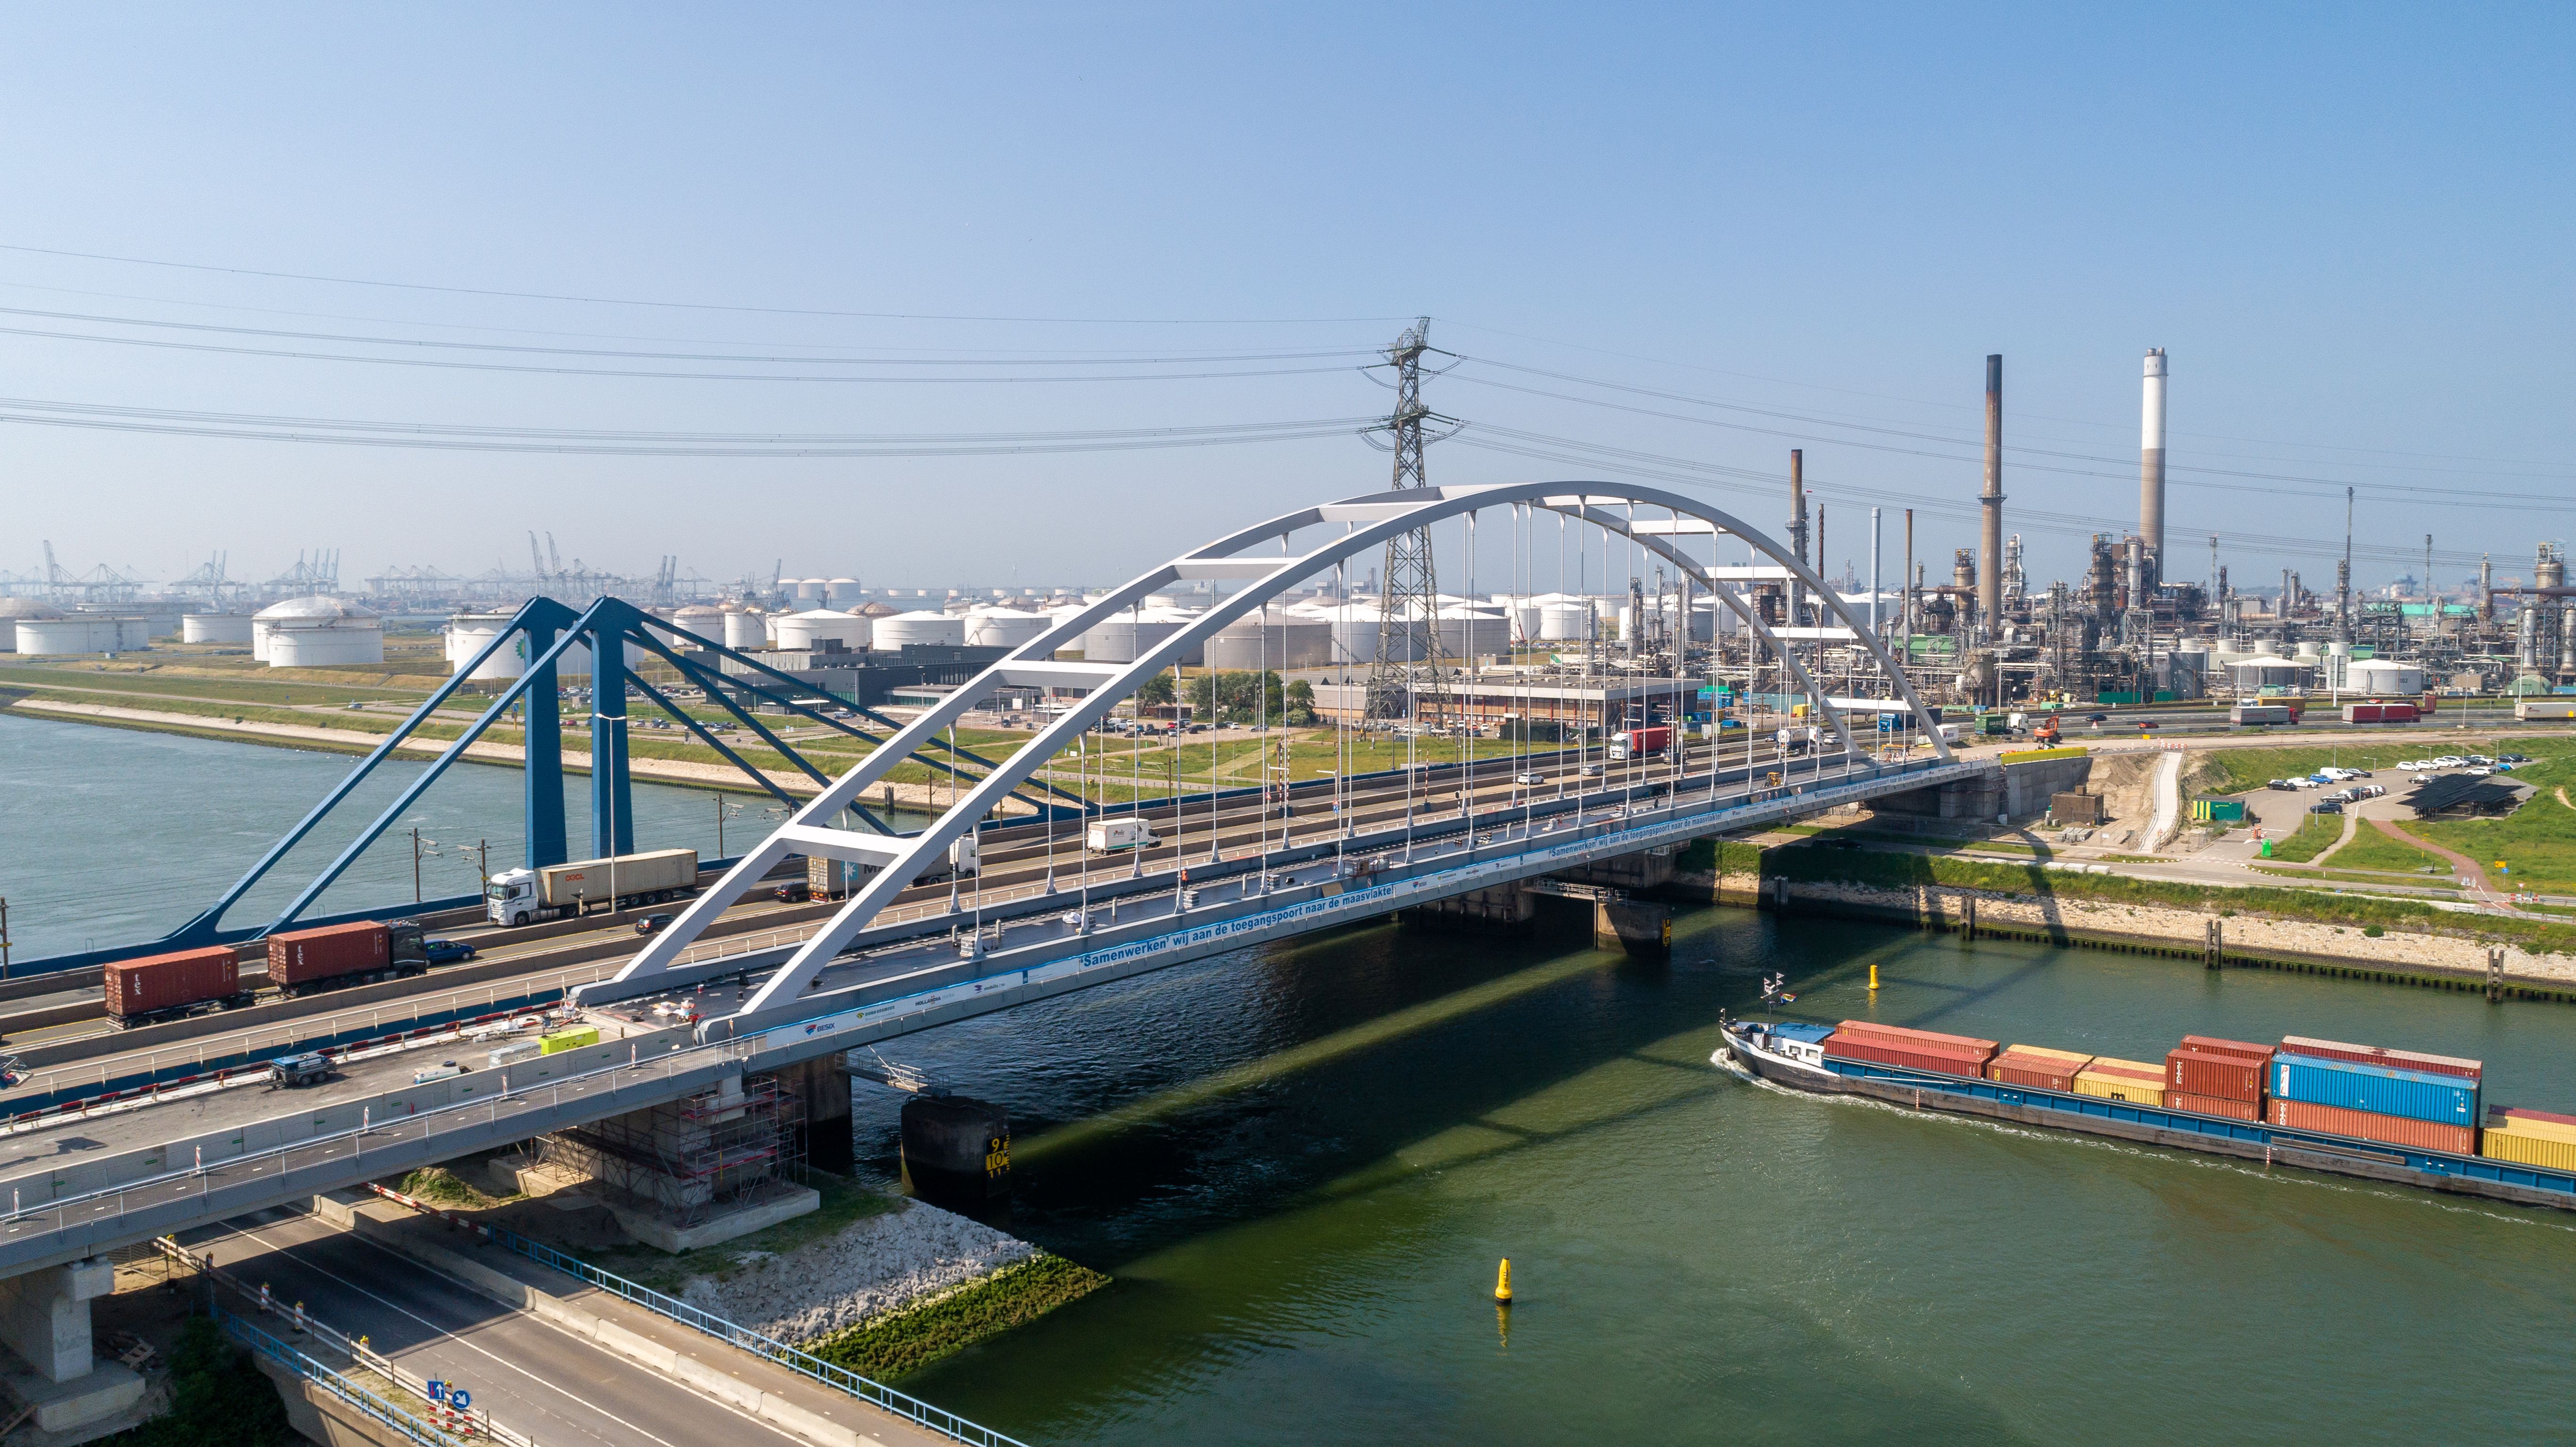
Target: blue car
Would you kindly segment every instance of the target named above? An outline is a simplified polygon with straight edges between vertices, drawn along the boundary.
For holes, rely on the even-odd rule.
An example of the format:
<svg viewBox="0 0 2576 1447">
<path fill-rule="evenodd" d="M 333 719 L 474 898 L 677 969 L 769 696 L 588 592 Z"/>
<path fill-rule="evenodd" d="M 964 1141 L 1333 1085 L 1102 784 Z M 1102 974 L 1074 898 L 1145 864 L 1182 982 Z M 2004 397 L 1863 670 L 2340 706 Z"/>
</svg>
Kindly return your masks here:
<svg viewBox="0 0 2576 1447">
<path fill-rule="evenodd" d="M 470 944 L 446 939 L 428 939 L 423 942 L 424 955 L 429 964 L 436 965 L 470 960 L 476 957 L 476 950 Z"/>
</svg>

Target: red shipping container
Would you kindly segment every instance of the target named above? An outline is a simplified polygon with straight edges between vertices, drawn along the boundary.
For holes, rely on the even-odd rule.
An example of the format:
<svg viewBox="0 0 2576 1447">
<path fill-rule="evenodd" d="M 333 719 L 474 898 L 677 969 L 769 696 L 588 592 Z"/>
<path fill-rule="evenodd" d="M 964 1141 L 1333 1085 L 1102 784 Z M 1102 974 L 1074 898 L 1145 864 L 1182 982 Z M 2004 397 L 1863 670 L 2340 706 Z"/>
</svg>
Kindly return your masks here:
<svg viewBox="0 0 2576 1447">
<path fill-rule="evenodd" d="M 2367 1140 L 2463 1155 L 2475 1154 L 2475 1128 L 2273 1098 L 2269 1101 L 2267 1119 L 2274 1125 L 2361 1138 Z"/>
<path fill-rule="evenodd" d="M 2285 1037 L 2280 1049 L 2303 1055 L 2464 1077 L 2473 1080 L 2482 1079 L 2482 1062 L 2477 1060 L 2301 1037 Z"/>
<path fill-rule="evenodd" d="M 1870 1037 L 1943 1050 L 1965 1050 L 1990 1055 L 1997 1049 L 1999 1042 L 1906 1027 L 1882 1025 L 1871 1022 L 1846 1020 L 1836 1026 L 1836 1033 Z"/>
<path fill-rule="evenodd" d="M 117 962 L 104 967 L 104 1007 L 110 1016 L 122 1019 L 215 1000 L 240 992 L 237 952 L 229 946 L 215 946 Z"/>
<path fill-rule="evenodd" d="M 2206 1053 L 2246 1055 L 2268 1062 L 2276 1052 L 2277 1046 L 2193 1035 L 2187 1035 L 2180 1041 L 2180 1048 L 2195 1050 Z"/>
<path fill-rule="evenodd" d="M 1981 1079 L 1987 1055 L 1981 1052 L 1938 1049 L 1923 1045 L 1898 1044 L 1882 1040 L 1848 1038 L 1838 1032 L 1824 1042 L 1823 1053 L 1828 1056 Z"/>
<path fill-rule="evenodd" d="M 292 987 L 339 976 L 384 968 L 390 960 L 389 932 L 383 923 L 355 922 L 272 935 L 267 939 L 270 984 L 281 987 Z"/>
<path fill-rule="evenodd" d="M 2165 1063 L 2167 1088 L 2191 1094 L 2259 1105 L 2262 1098 L 2266 1065 L 2262 1060 L 2244 1055 L 2208 1053 L 2184 1047 L 2168 1052 Z"/>
<path fill-rule="evenodd" d="M 2263 1120 L 2261 1106 L 2254 1102 L 2214 1097 L 2173 1090 L 2166 1094 L 2166 1106 L 2178 1110 L 2249 1122 Z"/>
<path fill-rule="evenodd" d="M 2008 1049 L 1993 1057 L 1987 1066 L 1986 1077 L 1997 1082 L 2073 1093 L 2073 1076 L 2090 1064 L 2089 1058 L 2075 1059 L 2027 1054 Z"/>
</svg>

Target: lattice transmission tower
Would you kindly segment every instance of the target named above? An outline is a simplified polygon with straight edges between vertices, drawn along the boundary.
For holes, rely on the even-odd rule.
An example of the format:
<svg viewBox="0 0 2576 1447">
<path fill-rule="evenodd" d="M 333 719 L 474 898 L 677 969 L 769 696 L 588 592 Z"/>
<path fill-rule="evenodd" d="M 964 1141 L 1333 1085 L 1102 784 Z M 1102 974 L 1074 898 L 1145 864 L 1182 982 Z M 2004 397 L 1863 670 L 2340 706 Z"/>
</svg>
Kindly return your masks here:
<svg viewBox="0 0 2576 1447">
<path fill-rule="evenodd" d="M 1438 594 L 1431 536 L 1425 527 L 1397 535 L 1388 542 L 1382 573 L 1380 635 L 1365 694 L 1365 718 L 1373 720 L 1436 716 L 1442 691 L 1443 659 L 1438 623 Z M 1392 490 L 1427 487 L 1424 464 L 1424 422 L 1438 419 L 1421 400 L 1421 358 L 1427 350 L 1428 317 L 1403 333 L 1385 354 L 1396 375 L 1396 405 L 1383 429 L 1390 435 L 1393 464 Z"/>
</svg>

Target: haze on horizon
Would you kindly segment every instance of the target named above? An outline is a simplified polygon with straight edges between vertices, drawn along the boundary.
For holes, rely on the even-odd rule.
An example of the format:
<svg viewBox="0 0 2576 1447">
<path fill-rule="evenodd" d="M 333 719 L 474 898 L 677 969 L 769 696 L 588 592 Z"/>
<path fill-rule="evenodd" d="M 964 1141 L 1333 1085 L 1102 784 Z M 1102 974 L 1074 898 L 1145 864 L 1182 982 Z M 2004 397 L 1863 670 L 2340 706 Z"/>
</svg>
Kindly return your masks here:
<svg viewBox="0 0 2576 1447">
<path fill-rule="evenodd" d="M 2134 522 L 2140 355 L 2172 356 L 2168 577 L 2201 578 L 2212 530 L 2240 584 L 2330 578 L 2346 483 L 2360 487 L 2358 585 L 2418 573 L 2428 532 L 2451 585 L 2492 552 L 2500 579 L 2527 573 L 2533 541 L 2576 532 L 2571 360 L 2569 12 L 2543 6 L 2266 12 L 2190 4 L 2151 12 L 1473 8 L 680 9 L 63 8 L 20 12 L 0 70 L 0 142 L 18 203 L 0 226 L 0 416 L 10 499 L 0 575 L 101 563 L 167 580 L 228 549 L 234 577 L 266 578 L 312 547 L 340 548 L 344 581 L 395 567 L 524 567 L 530 528 L 596 567 L 648 575 L 663 553 L 703 576 L 853 574 L 876 586 L 1108 582 L 1266 512 L 1383 485 L 1387 464 L 1356 432 L 1390 397 L 1363 365 L 1417 314 L 1456 361 L 1426 398 L 1467 427 L 1429 457 L 1435 483 L 1606 476 L 1677 485 L 1776 530 L 1793 446 L 1828 513 L 1828 567 L 1865 566 L 1865 507 L 1921 506 L 1916 554 L 1933 568 L 1972 537 L 1983 356 L 2006 357 L 2007 529 L 2024 535 L 2034 581 L 2075 573 L 2085 534 Z"/>
</svg>

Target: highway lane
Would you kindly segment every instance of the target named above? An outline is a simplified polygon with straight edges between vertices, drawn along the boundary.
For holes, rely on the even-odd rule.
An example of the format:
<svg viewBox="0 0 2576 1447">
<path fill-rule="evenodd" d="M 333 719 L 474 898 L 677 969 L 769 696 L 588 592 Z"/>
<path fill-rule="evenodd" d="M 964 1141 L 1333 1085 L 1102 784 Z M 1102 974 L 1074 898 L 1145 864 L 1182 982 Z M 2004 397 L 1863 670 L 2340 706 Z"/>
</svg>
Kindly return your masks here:
<svg viewBox="0 0 2576 1447">
<path fill-rule="evenodd" d="M 214 1255 L 218 1266 L 245 1284 L 267 1283 L 279 1304 L 302 1302 L 309 1315 L 352 1337 L 364 1335 L 375 1350 L 422 1377 L 468 1386 L 475 1406 L 547 1447 L 809 1447 L 804 1441 L 689 1390 L 679 1383 L 485 1297 L 400 1254 L 304 1214 L 274 1210 L 182 1235 L 182 1245 Z M 272 1317 L 266 1328 L 284 1336 L 284 1322 Z"/>
</svg>

